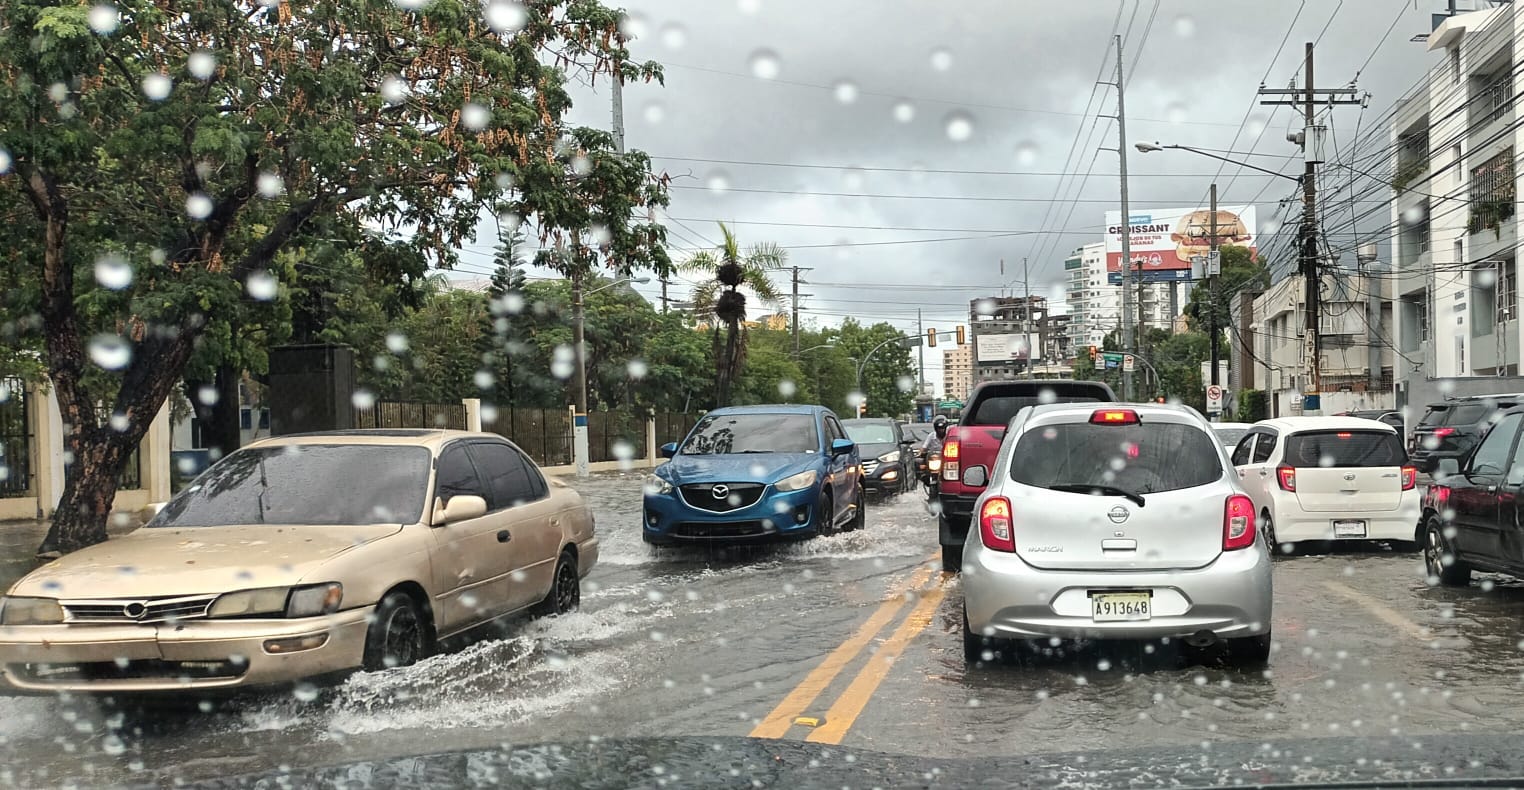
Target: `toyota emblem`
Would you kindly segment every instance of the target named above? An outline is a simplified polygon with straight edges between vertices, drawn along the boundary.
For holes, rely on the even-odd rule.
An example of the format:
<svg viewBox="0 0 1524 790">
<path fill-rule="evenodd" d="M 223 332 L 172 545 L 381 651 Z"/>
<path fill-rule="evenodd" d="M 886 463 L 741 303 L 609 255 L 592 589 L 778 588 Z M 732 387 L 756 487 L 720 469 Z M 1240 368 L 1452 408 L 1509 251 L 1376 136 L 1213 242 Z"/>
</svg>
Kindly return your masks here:
<svg viewBox="0 0 1524 790">
<path fill-rule="evenodd" d="M 1120 524 L 1126 521 L 1130 515 L 1130 511 L 1124 507 L 1119 505 L 1112 508 L 1108 513 L 1108 518 L 1114 523 Z"/>
<path fill-rule="evenodd" d="M 714 499 L 719 500 L 725 499 L 729 493 L 729 489 L 727 485 L 723 484 L 717 484 L 711 489 L 711 493 Z"/>
<path fill-rule="evenodd" d="M 138 601 L 134 601 L 123 605 L 123 613 L 127 618 L 135 620 L 143 617 L 146 613 L 146 604 Z"/>
</svg>

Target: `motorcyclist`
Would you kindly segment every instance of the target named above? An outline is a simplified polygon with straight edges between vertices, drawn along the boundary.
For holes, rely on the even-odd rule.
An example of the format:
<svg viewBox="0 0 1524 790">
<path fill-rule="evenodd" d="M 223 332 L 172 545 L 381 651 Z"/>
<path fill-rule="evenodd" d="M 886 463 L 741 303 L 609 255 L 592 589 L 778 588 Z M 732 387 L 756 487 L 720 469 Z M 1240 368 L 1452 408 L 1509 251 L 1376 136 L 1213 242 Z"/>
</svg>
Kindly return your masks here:
<svg viewBox="0 0 1524 790">
<path fill-rule="evenodd" d="M 927 435 L 923 443 L 923 448 L 929 456 L 932 453 L 940 453 L 950 422 L 946 415 L 937 415 L 932 422 L 933 431 Z"/>
</svg>

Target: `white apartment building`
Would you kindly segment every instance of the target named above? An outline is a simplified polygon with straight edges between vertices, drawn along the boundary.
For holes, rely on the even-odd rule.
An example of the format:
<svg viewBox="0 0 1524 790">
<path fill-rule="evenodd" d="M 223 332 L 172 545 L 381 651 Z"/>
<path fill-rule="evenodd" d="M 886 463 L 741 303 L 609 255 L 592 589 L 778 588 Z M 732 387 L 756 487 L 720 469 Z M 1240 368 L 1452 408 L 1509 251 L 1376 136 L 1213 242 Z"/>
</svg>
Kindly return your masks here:
<svg viewBox="0 0 1524 790">
<path fill-rule="evenodd" d="M 1241 336 L 1250 347 L 1238 359 L 1258 365 L 1260 369 L 1240 378 L 1268 388 L 1271 416 L 1290 416 L 1308 413 L 1332 414 L 1347 410 L 1392 408 L 1393 353 L 1388 340 L 1393 330 L 1390 304 L 1382 296 L 1385 273 L 1373 270 L 1369 276 L 1345 269 L 1323 276 L 1320 326 L 1320 405 L 1317 413 L 1303 410 L 1308 378 L 1303 361 L 1306 309 L 1304 279 L 1299 275 L 1284 278 L 1253 299 L 1252 322 Z"/>
<path fill-rule="evenodd" d="M 1066 300 L 1071 318 L 1071 336 L 1076 349 L 1102 344 L 1106 334 L 1120 327 L 1121 296 L 1120 287 L 1108 284 L 1104 243 L 1098 242 L 1078 247 L 1064 262 L 1068 283 Z"/>
<path fill-rule="evenodd" d="M 943 398 L 951 400 L 966 401 L 973 385 L 973 348 L 971 344 L 951 347 L 943 351 Z"/>
<path fill-rule="evenodd" d="M 1458 14 L 1438 25 L 1428 39 L 1429 49 L 1445 55 L 1420 86 L 1400 102 L 1392 124 L 1391 141 L 1396 151 L 1391 216 L 1396 277 L 1394 283 L 1398 405 L 1418 405 L 1431 396 L 1425 383 L 1437 378 L 1517 375 L 1524 334 L 1521 330 L 1517 247 L 1519 238 L 1517 152 L 1524 147 L 1524 129 L 1518 128 L 1515 97 L 1524 85 L 1517 68 L 1516 43 L 1524 32 L 1524 18 L 1511 3 L 1484 10 Z"/>
</svg>

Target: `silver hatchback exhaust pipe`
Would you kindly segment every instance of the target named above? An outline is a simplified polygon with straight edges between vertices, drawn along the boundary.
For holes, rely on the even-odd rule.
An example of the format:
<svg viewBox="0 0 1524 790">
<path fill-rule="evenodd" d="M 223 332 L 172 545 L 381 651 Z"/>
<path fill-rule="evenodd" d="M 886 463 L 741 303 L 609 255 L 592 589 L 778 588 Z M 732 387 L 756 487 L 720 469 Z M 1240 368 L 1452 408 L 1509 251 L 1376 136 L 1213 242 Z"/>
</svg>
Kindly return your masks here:
<svg viewBox="0 0 1524 790">
<path fill-rule="evenodd" d="M 1184 638 L 1185 643 L 1192 648 L 1204 648 L 1212 645 L 1219 641 L 1215 633 L 1209 630 L 1202 630 Z"/>
</svg>

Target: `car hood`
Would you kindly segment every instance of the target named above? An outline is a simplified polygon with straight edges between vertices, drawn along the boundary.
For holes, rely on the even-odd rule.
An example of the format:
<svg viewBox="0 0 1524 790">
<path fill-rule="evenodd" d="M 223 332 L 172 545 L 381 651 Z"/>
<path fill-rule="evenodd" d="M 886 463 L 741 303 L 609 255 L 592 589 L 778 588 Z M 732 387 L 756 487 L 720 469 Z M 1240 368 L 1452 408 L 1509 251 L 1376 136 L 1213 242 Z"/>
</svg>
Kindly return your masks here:
<svg viewBox="0 0 1524 790">
<path fill-rule="evenodd" d="M 651 738 L 605 738 L 372 759 L 314 768 L 284 767 L 261 773 L 204 780 L 185 777 L 183 766 L 149 771 L 147 776 L 193 788 L 260 787 L 281 783 L 313 788 L 348 787 L 361 775 L 372 785 L 398 788 L 491 787 L 502 785 L 570 786 L 601 789 L 664 785 L 671 788 L 852 787 L 1132 788 L 1141 785 L 1207 788 L 1318 786 L 1367 787 L 1453 787 L 1468 782 L 1512 787 L 1524 773 L 1514 734 L 1493 735 L 1430 735 L 1418 738 L 1333 738 L 1212 742 L 1205 746 L 1162 746 L 1044 754 L 967 757 L 923 757 L 796 741 L 726 736 Z"/>
<path fill-rule="evenodd" d="M 748 482 L 771 483 L 793 474 L 815 467 L 822 460 L 819 454 L 799 453 L 758 454 L 678 455 L 662 467 L 663 476 L 675 484 L 718 482 Z"/>
<path fill-rule="evenodd" d="M 141 528 L 127 535 L 64 556 L 28 574 L 14 585 L 9 594 L 69 599 L 208 594 L 248 588 L 288 586 L 298 583 L 328 560 L 355 547 L 399 532 L 402 527 L 394 524 L 359 526 L 256 526 L 173 528 Z"/>
</svg>

